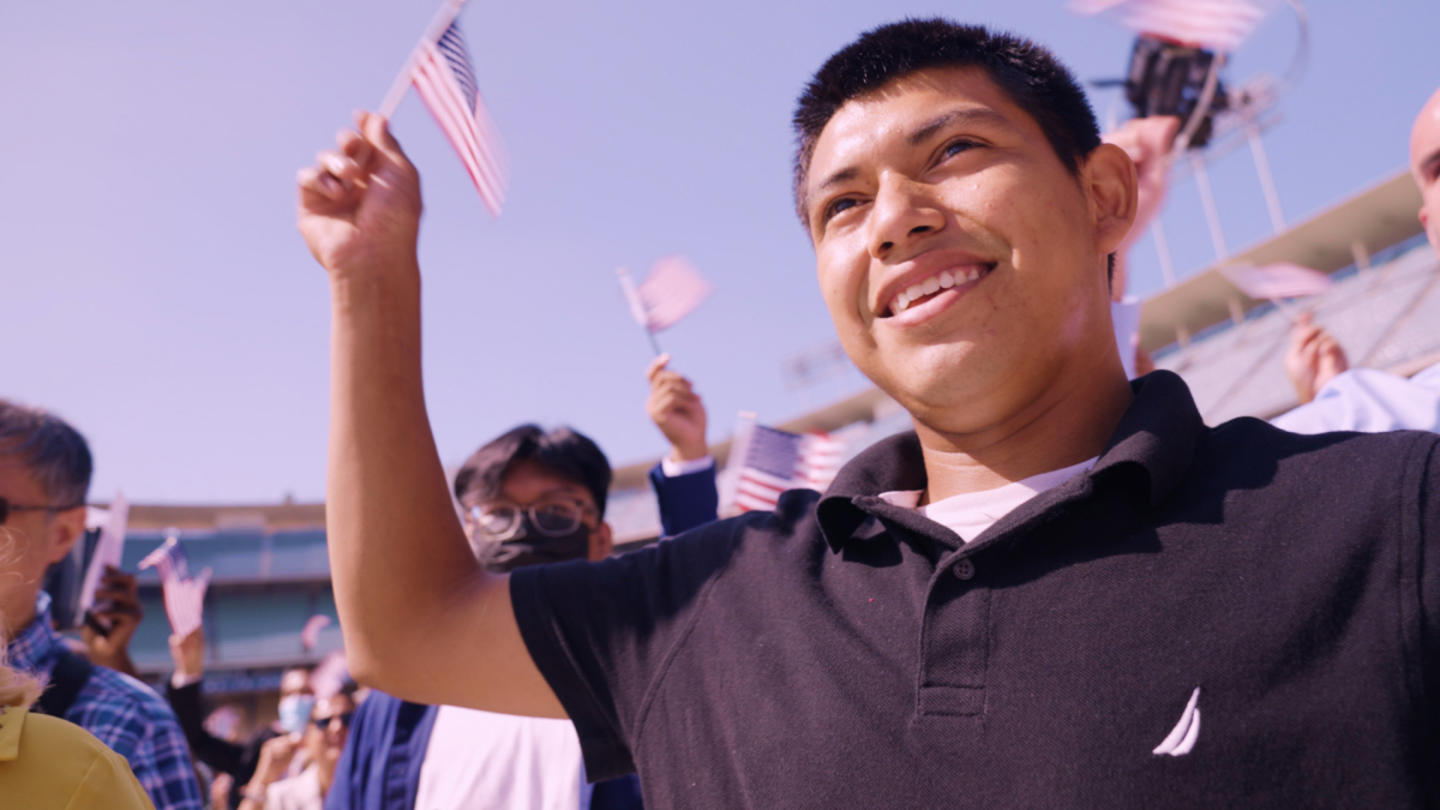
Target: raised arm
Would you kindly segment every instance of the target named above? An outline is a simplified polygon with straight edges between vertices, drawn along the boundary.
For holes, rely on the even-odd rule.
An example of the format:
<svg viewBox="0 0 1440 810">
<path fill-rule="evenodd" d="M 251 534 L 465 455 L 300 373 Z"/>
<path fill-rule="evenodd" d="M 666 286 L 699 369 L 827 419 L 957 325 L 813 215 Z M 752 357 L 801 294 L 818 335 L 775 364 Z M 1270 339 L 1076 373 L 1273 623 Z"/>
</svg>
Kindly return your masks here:
<svg viewBox="0 0 1440 810">
<path fill-rule="evenodd" d="M 453 508 L 426 412 L 421 379 L 420 278 L 416 249 L 421 202 L 418 174 L 379 116 L 360 113 L 356 129 L 340 132 L 335 150 L 319 154 L 316 165 L 299 172 L 298 225 L 312 253 L 329 274 L 332 292 L 331 402 L 326 519 L 334 586 L 350 667 L 360 681 L 416 702 L 456 704 L 509 713 L 564 717 L 563 710 L 531 660 L 516 625 L 506 577 L 485 573 L 473 557 Z"/>
</svg>

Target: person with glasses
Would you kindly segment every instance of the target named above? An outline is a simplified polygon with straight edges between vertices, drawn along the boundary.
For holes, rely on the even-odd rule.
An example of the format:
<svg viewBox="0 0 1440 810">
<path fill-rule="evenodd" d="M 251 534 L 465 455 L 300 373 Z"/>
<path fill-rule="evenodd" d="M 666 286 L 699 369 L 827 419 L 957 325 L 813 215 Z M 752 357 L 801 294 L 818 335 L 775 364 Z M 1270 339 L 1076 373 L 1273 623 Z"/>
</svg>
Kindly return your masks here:
<svg viewBox="0 0 1440 810">
<path fill-rule="evenodd" d="M 53 627 L 49 595 L 41 588 L 47 566 L 65 557 L 85 532 L 86 500 L 93 464 L 86 439 L 64 420 L 44 410 L 0 399 L 0 524 L 13 539 L 10 551 L 0 558 L 0 637 L 8 638 L 7 652 L 11 665 L 48 681 L 50 686 L 37 707 L 82 727 L 126 759 L 157 810 L 197 810 L 204 805 L 184 736 L 168 704 L 139 681 L 71 653 Z"/>
<path fill-rule="evenodd" d="M 634 776 L 590 785 L 585 776 L 578 737 L 571 722 L 409 702 L 372 690 L 360 707 L 325 806 L 329 810 L 373 810 L 527 808 L 563 810 L 641 807 Z M 565 426 L 547 431 L 529 424 L 514 428 L 478 449 L 455 474 L 453 489 L 473 555 L 493 572 L 507 572 L 539 564 L 605 559 L 612 551 L 613 535 L 604 517 L 612 470 L 602 451 L 586 436 Z"/>
<path fill-rule="evenodd" d="M 241 793 L 243 797 L 236 810 L 321 810 L 334 782 L 338 763 L 346 746 L 356 709 L 353 689 L 347 688 L 335 694 L 319 698 L 314 704 L 304 730 L 298 735 L 285 734 L 270 740 L 262 747 L 259 765 Z M 283 778 L 296 754 L 303 751 L 307 765 L 295 776 Z"/>
</svg>

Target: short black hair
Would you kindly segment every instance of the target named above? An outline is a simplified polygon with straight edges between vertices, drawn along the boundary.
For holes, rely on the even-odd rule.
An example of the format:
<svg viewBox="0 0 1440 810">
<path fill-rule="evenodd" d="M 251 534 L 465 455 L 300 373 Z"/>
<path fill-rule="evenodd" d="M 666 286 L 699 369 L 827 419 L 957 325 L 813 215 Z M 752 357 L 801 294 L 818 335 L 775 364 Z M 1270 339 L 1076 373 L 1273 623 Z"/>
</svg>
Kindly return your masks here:
<svg viewBox="0 0 1440 810">
<path fill-rule="evenodd" d="M 506 475 L 515 464 L 522 461 L 532 461 L 552 474 L 585 487 L 591 494 L 601 517 L 605 513 L 607 495 L 612 477 L 611 467 L 605 455 L 591 439 L 569 427 L 561 426 L 547 432 L 535 424 L 524 424 L 510 430 L 480 448 L 468 458 L 456 475 L 454 482 L 454 496 L 463 503 L 469 498 L 488 499 L 498 496 Z"/>
<path fill-rule="evenodd" d="M 1009 33 L 993 33 L 981 26 L 965 25 L 941 18 L 911 19 L 876 27 L 830 57 L 801 93 L 793 118 L 797 140 L 793 177 L 795 202 L 802 223 L 809 228 L 804 187 L 816 141 L 831 118 L 846 102 L 920 70 L 943 67 L 981 67 L 1010 100 L 1035 119 L 1062 163 L 1073 174 L 1078 174 L 1080 160 L 1100 144 L 1099 128 L 1087 98 L 1072 74 L 1045 47 Z"/>
</svg>

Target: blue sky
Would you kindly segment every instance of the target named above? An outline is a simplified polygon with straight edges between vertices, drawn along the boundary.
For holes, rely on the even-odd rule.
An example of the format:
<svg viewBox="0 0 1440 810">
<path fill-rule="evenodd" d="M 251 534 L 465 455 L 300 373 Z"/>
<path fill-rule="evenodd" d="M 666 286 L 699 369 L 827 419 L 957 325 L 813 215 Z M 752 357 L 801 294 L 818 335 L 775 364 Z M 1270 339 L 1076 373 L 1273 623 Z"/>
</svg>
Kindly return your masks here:
<svg viewBox="0 0 1440 810">
<path fill-rule="evenodd" d="M 321 0 L 54 4 L 21 0 L 0 6 L 0 98 L 6 99 L 0 169 L 0 395 L 56 409 L 89 436 L 97 457 L 96 500 L 120 490 L 143 502 L 249 502 L 322 497 L 327 416 L 328 288 L 293 227 L 293 178 L 359 106 L 376 105 L 434 9 L 429 3 Z M 710 405 L 712 440 L 727 435 L 738 409 L 780 422 L 865 385 L 854 370 L 804 390 L 785 385 L 782 361 L 833 339 L 814 280 L 813 254 L 789 207 L 790 107 L 803 82 L 827 55 L 869 27 L 907 15 L 942 14 L 1016 30 L 1049 45 L 1085 80 L 1122 75 L 1132 36 L 1104 22 L 1073 17 L 1058 0 L 955 3 L 772 2 L 607 4 L 570 2 L 475 3 L 461 15 L 481 86 L 508 147 L 513 185 L 503 217 L 490 219 L 455 155 L 412 93 L 395 116 L 394 130 L 422 172 L 426 209 L 420 244 L 425 287 L 425 373 L 430 411 L 443 459 L 450 463 L 517 422 L 571 423 L 599 441 L 617 465 L 660 453 L 663 442 L 644 416 L 646 341 L 627 315 L 613 272 L 621 264 L 641 274 L 659 256 L 685 253 L 718 290 L 697 313 L 659 338 Z M 1310 3 L 1312 50 L 1309 70 L 1279 107 L 1283 119 L 1265 138 L 1286 216 L 1296 221 L 1403 167 L 1410 119 L 1440 81 L 1434 43 L 1440 5 L 1418 0 L 1362 3 Z M 1232 250 L 1263 238 L 1270 228 L 1247 149 L 1240 149 L 1211 169 Z M 1232 81 L 1284 70 L 1295 43 L 1294 17 L 1282 8 L 1238 52 L 1226 76 Z M 1182 274 L 1213 259 L 1192 183 L 1176 186 L 1164 222 Z M 1152 291 L 1161 285 L 1152 250 L 1141 246 L 1132 291 Z M 1108 90 L 1092 96 L 1098 115 L 1125 111 Z"/>
</svg>

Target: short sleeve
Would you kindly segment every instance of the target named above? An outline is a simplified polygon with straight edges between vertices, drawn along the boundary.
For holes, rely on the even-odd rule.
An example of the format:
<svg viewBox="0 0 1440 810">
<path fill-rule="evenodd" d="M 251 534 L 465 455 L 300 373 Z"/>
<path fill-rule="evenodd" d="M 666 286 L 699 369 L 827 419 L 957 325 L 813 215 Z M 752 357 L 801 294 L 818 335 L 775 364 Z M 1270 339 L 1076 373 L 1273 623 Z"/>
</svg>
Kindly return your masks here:
<svg viewBox="0 0 1440 810">
<path fill-rule="evenodd" d="M 591 781 L 617 777 L 634 770 L 632 745 L 647 699 L 663 678 L 666 667 L 701 614 L 712 591 L 737 552 L 739 534 L 735 522 L 725 520 L 624 555 L 593 563 L 580 561 L 518 569 L 511 574 L 510 589 L 516 619 L 530 655 L 575 724 Z"/>
</svg>

